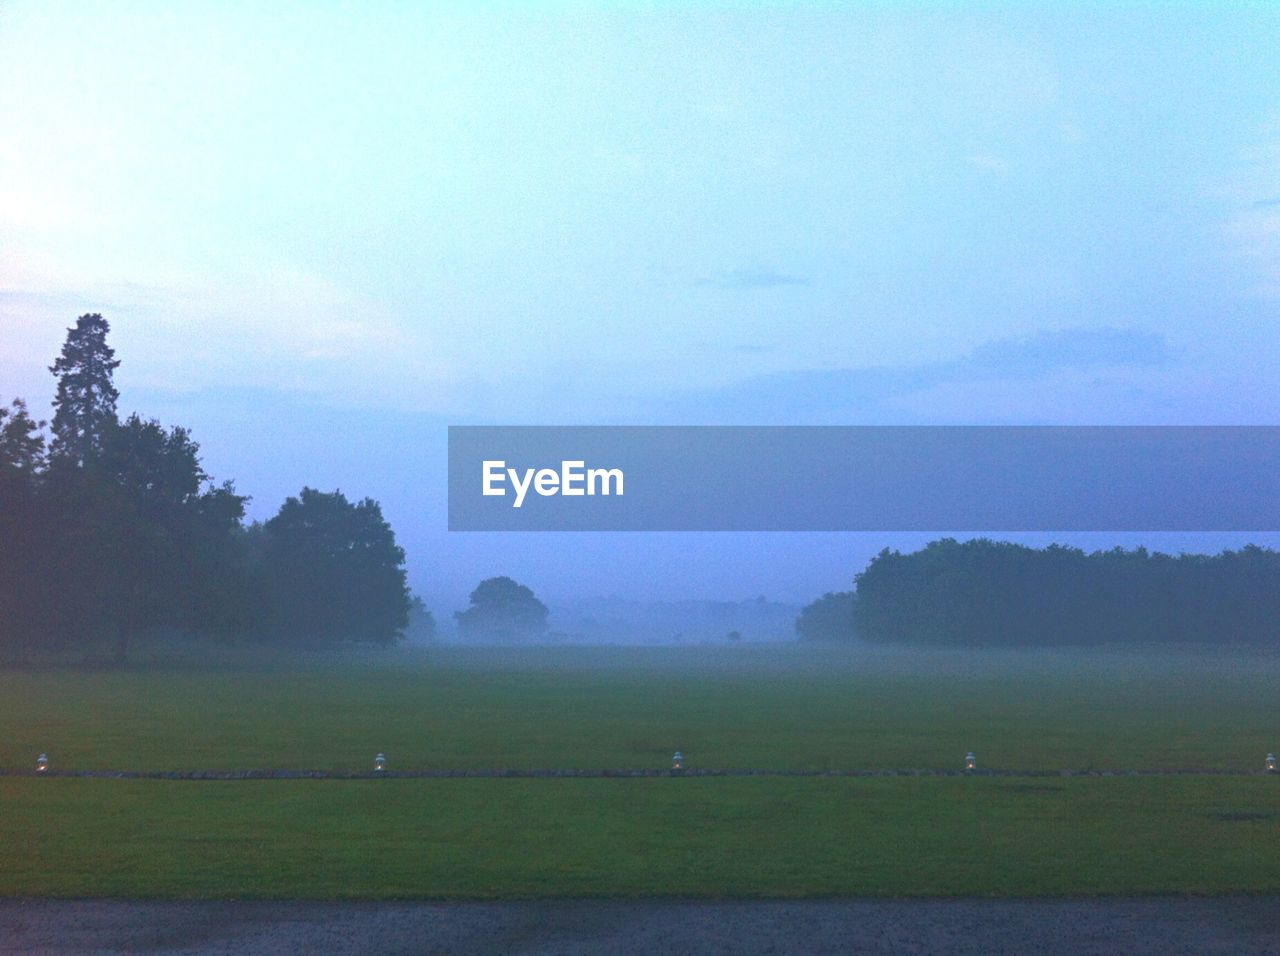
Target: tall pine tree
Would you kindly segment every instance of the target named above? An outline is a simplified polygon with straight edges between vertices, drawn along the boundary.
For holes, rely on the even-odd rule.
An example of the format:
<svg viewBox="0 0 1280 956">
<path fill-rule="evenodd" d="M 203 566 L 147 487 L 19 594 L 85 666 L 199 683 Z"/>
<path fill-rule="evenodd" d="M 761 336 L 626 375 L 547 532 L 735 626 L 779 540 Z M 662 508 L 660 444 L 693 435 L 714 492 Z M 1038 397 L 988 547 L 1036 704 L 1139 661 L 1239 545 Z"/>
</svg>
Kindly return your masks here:
<svg viewBox="0 0 1280 956">
<path fill-rule="evenodd" d="M 110 325 L 99 313 L 82 315 L 68 332 L 61 354 L 50 369 L 58 380 L 52 429 L 51 458 L 81 467 L 101 456 L 110 430 L 116 423 L 116 403 L 119 395 L 113 383 L 114 370 L 121 364 L 106 340 Z"/>
</svg>

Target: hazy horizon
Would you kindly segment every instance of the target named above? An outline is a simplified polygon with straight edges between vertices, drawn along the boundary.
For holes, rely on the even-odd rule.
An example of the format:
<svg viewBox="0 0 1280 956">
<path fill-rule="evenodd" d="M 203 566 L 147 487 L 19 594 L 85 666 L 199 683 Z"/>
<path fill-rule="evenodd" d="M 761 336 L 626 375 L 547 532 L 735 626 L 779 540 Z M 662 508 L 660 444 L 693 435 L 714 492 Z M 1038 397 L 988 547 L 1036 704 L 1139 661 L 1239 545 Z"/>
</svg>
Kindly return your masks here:
<svg viewBox="0 0 1280 956">
<path fill-rule="evenodd" d="M 45 418 L 54 383 L 47 370 L 77 314 L 103 312 L 119 357 L 120 408 L 191 428 L 214 477 L 235 479 L 260 519 L 305 485 L 379 499 L 408 554 L 410 585 L 445 619 L 483 576 L 510 574 L 552 605 L 612 594 L 639 600 L 767 598 L 797 605 L 844 587 L 880 547 L 915 548 L 939 534 L 449 534 L 445 529 L 445 427 L 450 424 L 1280 424 L 1280 73 L 1274 69 L 1280 10 L 1271 6 L 920 7 L 554 5 L 533 13 L 513 7 L 283 6 L 269 9 L 15 2 L 0 12 L 0 400 L 23 396 Z M 1021 542 L 1214 551 L 1280 535 L 1043 535 L 1000 535 Z"/>
</svg>

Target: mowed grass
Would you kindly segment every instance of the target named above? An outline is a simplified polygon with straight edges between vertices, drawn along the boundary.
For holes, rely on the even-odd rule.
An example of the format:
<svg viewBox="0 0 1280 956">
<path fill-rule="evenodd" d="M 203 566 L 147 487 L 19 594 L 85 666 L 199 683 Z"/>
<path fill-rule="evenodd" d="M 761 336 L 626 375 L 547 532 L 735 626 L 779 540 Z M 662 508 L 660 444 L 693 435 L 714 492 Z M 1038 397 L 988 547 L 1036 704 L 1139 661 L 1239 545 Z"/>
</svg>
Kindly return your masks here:
<svg viewBox="0 0 1280 956">
<path fill-rule="evenodd" d="M 1280 891 L 1280 787 L 1267 778 L 1054 778 L 1042 783 L 984 778 L 795 779 L 425 780 L 191 782 L 82 779 L 0 779 L 0 895 L 210 898 L 481 898 L 674 896 L 759 897 L 926 895 L 1017 896 Z"/>
<path fill-rule="evenodd" d="M 742 897 L 1280 892 L 1280 780 L 1270 776 L 1082 777 L 274 780 L 232 782 L 0 777 L 0 895 L 190 898 L 479 898 L 643 896 Z M 213 664 L 167 659 L 156 666 L 107 671 L 66 667 L 0 673 L 0 765 L 29 769 L 40 750 L 64 769 L 370 768 L 375 751 L 386 751 L 392 768 L 664 768 L 678 747 L 696 768 L 954 768 L 971 748 L 985 767 L 1031 770 L 1201 768 L 1258 770 L 1280 734 L 1279 662 L 1274 655 L 1089 653 L 894 653 L 846 648 L 744 647 L 690 649 L 440 649 L 295 660 L 234 656 Z"/>
<path fill-rule="evenodd" d="M 69 668 L 0 672 L 0 766 L 30 768 L 41 751 L 60 769 L 370 769 L 375 752 L 386 752 L 391 769 L 666 767 L 677 748 L 693 767 L 797 769 L 956 768 L 966 750 L 975 750 L 983 768 L 1039 770 L 1206 768 L 1259 770 L 1265 752 L 1280 750 L 1280 657 L 1274 654 L 889 652 L 836 648 L 746 646 L 737 648 L 576 648 L 403 650 L 305 661 L 232 656 L 233 666 L 172 665 L 103 671 Z"/>
</svg>

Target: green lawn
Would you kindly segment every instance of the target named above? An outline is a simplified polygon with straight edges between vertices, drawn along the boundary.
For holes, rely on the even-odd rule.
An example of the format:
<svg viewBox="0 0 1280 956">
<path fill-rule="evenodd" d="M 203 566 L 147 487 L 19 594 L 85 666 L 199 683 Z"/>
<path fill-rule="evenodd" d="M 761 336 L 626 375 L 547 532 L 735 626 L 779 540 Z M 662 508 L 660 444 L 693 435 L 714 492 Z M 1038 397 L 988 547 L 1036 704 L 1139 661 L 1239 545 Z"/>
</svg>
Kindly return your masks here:
<svg viewBox="0 0 1280 956">
<path fill-rule="evenodd" d="M 942 895 L 1280 892 L 1280 779 L 1269 777 L 1053 778 L 765 778 L 273 781 L 216 782 L 0 777 L 0 895 L 196 897 L 396 897 Z M 895 654 L 838 648 L 443 650 L 296 661 L 240 659 L 231 668 L 169 662 L 158 669 L 106 671 L 64 667 L 0 673 L 0 764 L 30 769 L 39 750 L 65 769 L 370 768 L 373 753 L 385 749 L 393 768 L 664 767 L 678 747 L 693 766 L 775 768 L 955 768 L 966 749 L 975 749 L 984 767 L 1017 769 L 1260 768 L 1263 754 L 1280 746 L 1280 658 L 1256 654 Z"/>
<path fill-rule="evenodd" d="M 151 897 L 468 898 L 567 896 L 1056 895 L 1060 894 L 1280 892 L 1280 785 L 1267 778 L 1139 778 L 1006 781 L 991 778 L 871 779 L 655 779 L 636 780 L 422 780 L 193 782 L 0 778 L 0 894 Z"/>
</svg>

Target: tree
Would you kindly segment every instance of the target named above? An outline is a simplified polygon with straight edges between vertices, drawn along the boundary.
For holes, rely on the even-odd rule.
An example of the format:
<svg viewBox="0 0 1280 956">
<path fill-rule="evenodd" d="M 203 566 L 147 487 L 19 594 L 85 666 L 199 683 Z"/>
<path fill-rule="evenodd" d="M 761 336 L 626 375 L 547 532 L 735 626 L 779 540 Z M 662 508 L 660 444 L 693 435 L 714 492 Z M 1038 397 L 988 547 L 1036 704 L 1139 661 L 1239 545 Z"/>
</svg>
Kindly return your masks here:
<svg viewBox="0 0 1280 956">
<path fill-rule="evenodd" d="M 800 640 L 854 640 L 854 594 L 850 592 L 829 592 L 803 608 L 795 623 L 796 634 Z"/>
<path fill-rule="evenodd" d="M 106 567 L 97 569 L 109 577 L 107 606 L 113 608 L 118 657 L 124 658 L 131 638 L 144 632 L 165 629 L 188 631 L 217 630 L 240 617 L 228 614 L 227 601 L 238 595 L 243 580 L 240 524 L 246 499 L 236 494 L 230 482 L 214 488 L 200 462 L 199 446 L 181 426 L 167 430 L 156 420 L 144 420 L 135 414 L 111 431 L 101 452 L 94 477 L 104 485 L 96 499 L 93 523 L 106 540 L 98 552 L 112 555 Z"/>
<path fill-rule="evenodd" d="M 202 487 L 210 478 L 201 465 L 198 446 L 185 428 L 175 427 L 167 431 L 157 420 L 145 420 L 133 413 L 125 422 L 114 429 L 103 444 L 101 463 L 106 473 L 127 492 L 140 508 L 156 514 L 190 505 L 198 498 Z"/>
<path fill-rule="evenodd" d="M 548 630 L 548 609 L 529 588 L 516 582 L 508 577 L 502 576 L 483 580 L 470 595 L 470 607 L 464 611 L 454 613 L 462 636 L 472 640 L 509 641 L 541 636 Z"/>
<path fill-rule="evenodd" d="M 237 493 L 231 480 L 218 485 L 211 485 L 193 502 L 188 519 L 190 587 L 182 625 L 189 631 L 220 637 L 249 632 L 262 623 L 265 615 L 265 601 L 261 584 L 253 579 L 248 559 L 249 547 L 248 536 L 242 524 L 248 497 Z"/>
<path fill-rule="evenodd" d="M 410 607 L 406 635 L 410 640 L 425 641 L 434 641 L 438 638 L 437 624 L 433 614 L 419 596 L 413 595 L 410 600 Z"/>
<path fill-rule="evenodd" d="M 38 492 L 45 454 L 44 423 L 31 419 L 24 401 L 16 398 L 10 407 L 0 406 L 0 649 L 23 657 L 46 632 L 42 625 L 47 619 L 52 594 L 50 570 L 47 566 L 48 540 Z"/>
<path fill-rule="evenodd" d="M 339 490 L 329 494 L 305 487 L 298 497 L 289 497 L 276 516 L 254 531 L 260 568 L 269 607 L 267 629 L 269 636 L 292 641 L 325 642 L 352 640 L 388 644 L 399 638 L 408 622 L 410 599 L 404 567 L 405 556 L 377 502 L 367 498 L 353 505 Z"/>
<path fill-rule="evenodd" d="M 31 419 L 25 400 L 15 397 L 10 408 L 0 407 L 0 480 L 21 480 L 31 484 L 42 469 L 45 461 L 45 439 L 42 432 L 48 423 Z"/>
<path fill-rule="evenodd" d="M 179 633 L 220 636 L 255 633 L 293 639 L 393 641 L 406 625 L 409 607 L 402 552 L 377 503 L 368 499 L 352 505 L 338 491 L 329 496 L 306 488 L 265 525 L 243 528 L 246 498 L 229 481 L 216 486 L 201 464 L 198 446 L 188 431 L 134 415 L 118 420 L 113 375 L 119 363 L 107 341 L 109 326 L 100 314 L 85 314 L 69 330 L 60 355 L 50 369 L 57 379 L 56 412 L 48 452 L 42 428 L 20 400 L 0 409 L 0 649 L 21 656 L 37 644 L 94 647 L 109 638 L 122 661 L 137 635 Z M 420 623 L 429 630 L 433 618 L 422 608 Z"/>
<path fill-rule="evenodd" d="M 1047 646 L 1148 643 L 1258 643 L 1276 645 L 1280 635 L 1280 552 L 1252 546 L 1215 555 L 1171 555 L 1119 548 L 1091 553 L 1055 544 L 1040 550 L 1006 541 L 941 539 L 910 555 L 884 549 L 856 579 L 855 623 L 859 636 L 873 642 L 927 643 L 957 646 Z"/>
<path fill-rule="evenodd" d="M 58 380 L 54 409 L 52 454 L 55 458 L 82 467 L 89 463 L 103 450 L 109 432 L 116 422 L 116 405 L 118 394 L 113 382 L 113 375 L 120 362 L 114 358 L 114 350 L 105 342 L 110 326 L 101 314 L 80 315 L 75 327 L 68 330 L 61 354 L 50 369 Z"/>
</svg>

